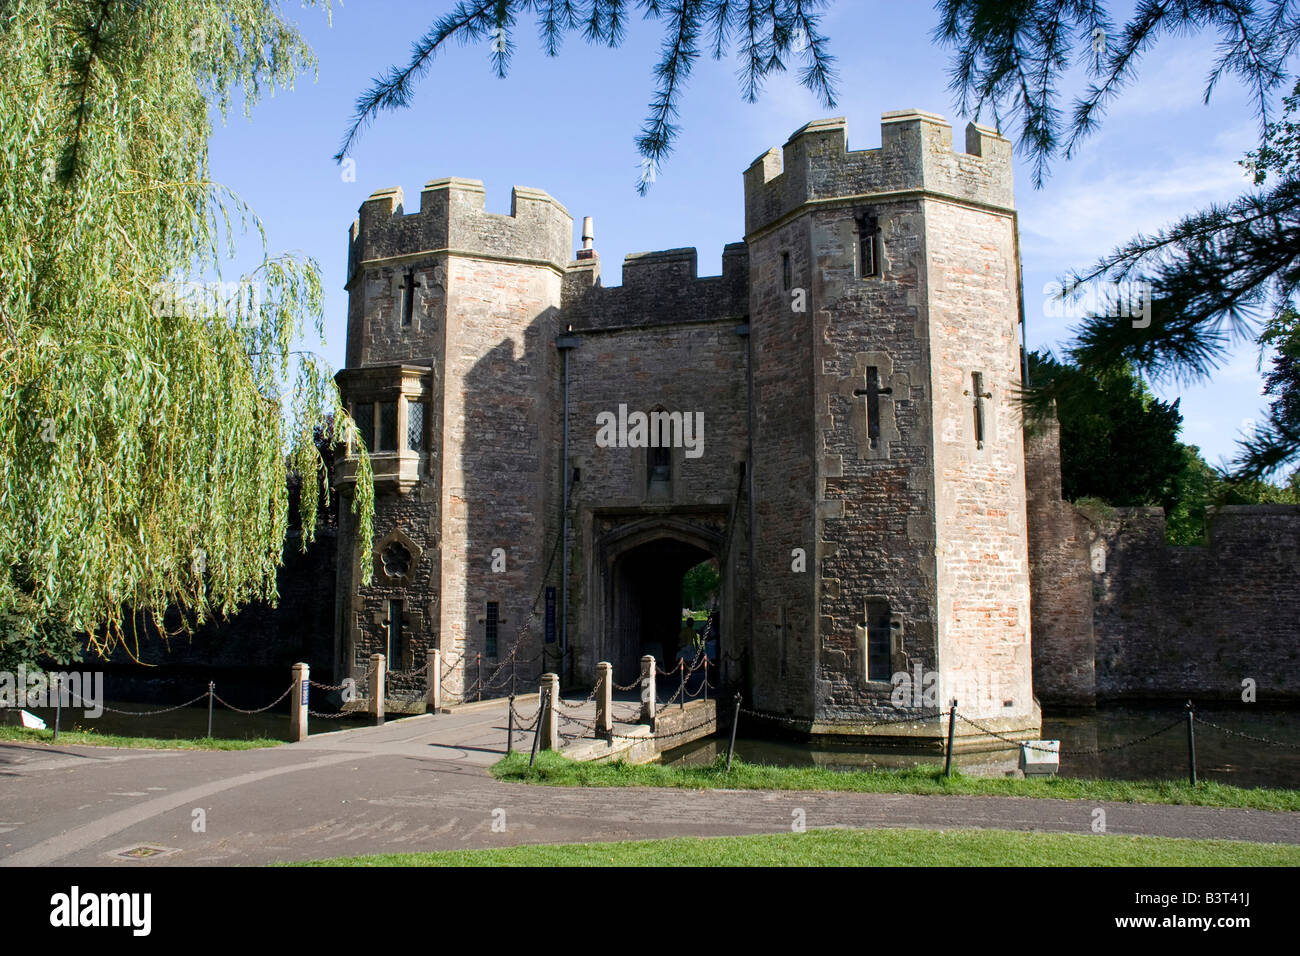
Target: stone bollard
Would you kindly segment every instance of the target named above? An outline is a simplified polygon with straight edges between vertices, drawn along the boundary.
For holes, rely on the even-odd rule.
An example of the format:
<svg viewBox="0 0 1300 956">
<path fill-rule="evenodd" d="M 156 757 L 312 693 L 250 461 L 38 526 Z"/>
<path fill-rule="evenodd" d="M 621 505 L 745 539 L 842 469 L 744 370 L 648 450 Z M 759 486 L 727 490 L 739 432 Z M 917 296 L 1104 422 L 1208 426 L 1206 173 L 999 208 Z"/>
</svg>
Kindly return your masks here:
<svg viewBox="0 0 1300 956">
<path fill-rule="evenodd" d="M 558 731 L 558 706 L 556 702 L 559 696 L 559 678 L 557 673 L 547 673 L 542 675 L 539 691 L 539 701 L 546 701 L 546 706 L 541 715 L 540 749 L 547 750 L 556 749 L 559 740 Z"/>
<path fill-rule="evenodd" d="M 441 702 L 441 684 L 440 649 L 430 648 L 427 652 L 426 680 L 427 684 L 426 699 L 426 712 L 431 713 L 436 713 L 440 710 Z"/>
<path fill-rule="evenodd" d="M 294 690 L 290 695 L 290 741 L 302 741 L 308 737 L 309 679 L 309 664 L 300 662 L 292 665 Z"/>
<path fill-rule="evenodd" d="M 385 680 L 386 676 L 385 663 L 385 656 L 381 654 L 372 654 L 370 658 L 370 712 L 376 725 L 382 725 L 385 720 Z"/>
<path fill-rule="evenodd" d="M 612 739 L 612 664 L 608 662 L 598 662 L 597 667 L 596 723 L 595 734 L 608 740 Z"/>
<path fill-rule="evenodd" d="M 656 718 L 656 659 L 651 655 L 646 655 L 641 658 L 641 711 L 640 718 L 641 722 L 648 723 L 653 730 Z"/>
</svg>

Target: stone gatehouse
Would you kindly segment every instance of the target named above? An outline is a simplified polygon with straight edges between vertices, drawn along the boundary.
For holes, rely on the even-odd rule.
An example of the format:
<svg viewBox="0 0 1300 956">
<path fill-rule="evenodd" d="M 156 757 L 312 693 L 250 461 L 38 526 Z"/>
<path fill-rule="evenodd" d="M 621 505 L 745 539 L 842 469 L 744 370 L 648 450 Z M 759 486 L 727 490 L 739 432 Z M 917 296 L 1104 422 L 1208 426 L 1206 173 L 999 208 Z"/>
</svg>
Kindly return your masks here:
<svg viewBox="0 0 1300 956">
<path fill-rule="evenodd" d="M 430 181 L 411 210 L 399 188 L 375 192 L 362 206 L 349 241 L 347 360 L 336 379 L 372 457 L 377 492 L 374 547 L 361 554 L 350 510 L 341 508 L 336 596 L 335 669 L 358 676 L 372 653 L 386 652 L 397 671 L 421 666 L 427 647 L 442 649 L 451 692 L 475 678 L 462 659 L 496 668 L 512 654 L 533 661 L 546 648 L 576 683 L 590 683 L 598 660 L 612 661 L 618 683 L 633 680 L 641 656 L 679 627 L 681 575 L 702 560 L 715 559 L 722 580 L 718 618 L 722 663 L 755 707 L 823 733 L 900 715 L 890 678 L 898 672 L 934 675 L 939 702 L 962 690 L 962 712 L 1011 733 L 1035 734 L 1041 721 L 1031 682 L 1025 453 L 1014 393 L 1021 381 L 1021 295 L 1010 142 L 972 123 L 959 150 L 941 116 L 911 110 L 884 114 L 879 147 L 849 151 L 844 119 L 815 120 L 745 170 L 744 239 L 725 247 L 721 276 L 699 277 L 693 248 L 627 256 L 620 286 L 606 286 L 588 224 L 577 253 L 569 210 L 543 191 L 515 186 L 510 215 L 486 213 L 481 182 L 452 178 Z M 357 463 L 354 451 L 341 467 L 344 491 Z M 940 722 L 922 719 L 916 733 L 937 736 Z M 935 706 L 919 699 L 907 706 L 923 719 Z M 374 569 L 371 584 L 361 584 L 362 562 Z"/>
</svg>

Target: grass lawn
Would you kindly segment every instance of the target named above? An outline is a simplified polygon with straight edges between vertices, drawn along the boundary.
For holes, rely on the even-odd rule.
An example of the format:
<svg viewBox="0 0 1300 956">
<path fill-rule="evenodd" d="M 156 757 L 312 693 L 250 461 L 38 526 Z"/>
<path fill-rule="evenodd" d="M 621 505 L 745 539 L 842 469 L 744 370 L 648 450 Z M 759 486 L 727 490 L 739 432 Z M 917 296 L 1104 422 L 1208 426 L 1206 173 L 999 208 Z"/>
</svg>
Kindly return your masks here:
<svg viewBox="0 0 1300 956">
<path fill-rule="evenodd" d="M 987 866 L 1300 866 L 1300 846 L 1210 840 L 1033 833 L 991 830 L 825 829 L 803 833 L 605 843 L 523 846 L 495 849 L 344 857 L 289 865 L 332 866 Z"/>
<path fill-rule="evenodd" d="M 725 759 L 699 767 L 666 767 L 658 764 L 578 763 L 549 751 L 540 753 L 534 768 L 528 768 L 528 753 L 516 752 L 493 765 L 492 772 L 499 780 L 558 786 L 606 787 L 633 786 L 716 789 L 802 790 L 1055 798 L 1140 803 L 1178 804 L 1279 811 L 1300 811 L 1300 790 L 1250 789 L 1203 781 L 1194 788 L 1184 781 L 1126 781 L 1061 778 L 1025 779 L 967 777 L 956 772 L 948 780 L 937 767 L 900 770 L 841 771 L 818 768 L 793 768 L 748 764 L 735 759 L 730 775 L 724 771 Z"/>
<path fill-rule="evenodd" d="M 220 750 L 224 751 L 255 749 L 278 746 L 285 741 L 269 738 L 232 739 L 212 738 L 191 738 L 173 739 L 109 735 L 86 730 L 61 731 L 57 742 L 53 741 L 53 729 L 39 729 L 10 726 L 0 726 L 0 741 L 62 745 L 67 744 L 143 749 Z"/>
</svg>

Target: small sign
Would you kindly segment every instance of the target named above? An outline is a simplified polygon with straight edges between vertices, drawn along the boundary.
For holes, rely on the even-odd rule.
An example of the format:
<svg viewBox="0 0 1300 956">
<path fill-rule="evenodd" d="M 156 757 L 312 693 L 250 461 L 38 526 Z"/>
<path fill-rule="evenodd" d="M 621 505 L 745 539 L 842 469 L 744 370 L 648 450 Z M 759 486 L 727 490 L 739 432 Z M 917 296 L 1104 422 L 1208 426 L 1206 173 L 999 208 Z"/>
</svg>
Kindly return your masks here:
<svg viewBox="0 0 1300 956">
<path fill-rule="evenodd" d="M 545 596 L 545 643 L 550 644 L 556 642 L 556 610 L 557 606 L 556 595 L 556 588 L 552 586 L 547 586 Z"/>
<path fill-rule="evenodd" d="M 304 679 L 301 683 L 301 706 L 307 706 L 309 702 L 309 681 Z"/>
<path fill-rule="evenodd" d="M 1026 777 L 1055 775 L 1059 770 L 1059 760 L 1060 740 L 1032 740 L 1021 743 L 1020 768 Z"/>
</svg>

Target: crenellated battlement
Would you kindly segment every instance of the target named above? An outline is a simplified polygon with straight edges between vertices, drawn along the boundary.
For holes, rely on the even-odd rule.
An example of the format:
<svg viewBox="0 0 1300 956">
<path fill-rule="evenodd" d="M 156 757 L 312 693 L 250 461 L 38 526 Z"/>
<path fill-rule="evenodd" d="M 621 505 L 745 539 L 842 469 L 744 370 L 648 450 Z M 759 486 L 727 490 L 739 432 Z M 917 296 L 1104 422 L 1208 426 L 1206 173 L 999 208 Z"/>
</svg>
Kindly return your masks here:
<svg viewBox="0 0 1300 956">
<path fill-rule="evenodd" d="M 807 204 L 843 198 L 918 191 L 1009 209 L 1014 208 L 1011 142 L 990 128 L 971 123 L 967 125 L 965 152 L 953 151 L 951 126 L 940 115 L 912 109 L 882 114 L 882 144 L 879 148 L 851 151 L 847 147 L 847 121 L 842 117 L 812 121 L 794 133 L 780 150 L 773 147 L 753 162 L 745 174 L 745 236 L 751 236 Z"/>
<path fill-rule="evenodd" d="M 743 241 L 724 246 L 721 276 L 698 276 L 698 251 L 693 247 L 629 254 L 624 259 L 621 286 L 601 286 L 598 259 L 581 259 L 570 264 L 564 283 L 563 307 L 567 320 L 579 329 L 644 325 L 743 317 L 748 307 L 748 251 Z"/>
<path fill-rule="evenodd" d="M 376 191 L 361 206 L 349 236 L 349 278 L 365 263 L 436 252 L 538 262 L 562 271 L 570 258 L 573 219 L 562 204 L 542 190 L 518 186 L 512 188 L 511 211 L 508 215 L 486 212 L 483 182 L 452 177 L 429 181 L 421 191 L 419 211 L 407 215 L 400 186 Z"/>
</svg>

